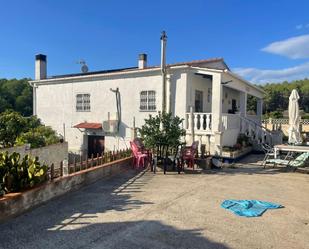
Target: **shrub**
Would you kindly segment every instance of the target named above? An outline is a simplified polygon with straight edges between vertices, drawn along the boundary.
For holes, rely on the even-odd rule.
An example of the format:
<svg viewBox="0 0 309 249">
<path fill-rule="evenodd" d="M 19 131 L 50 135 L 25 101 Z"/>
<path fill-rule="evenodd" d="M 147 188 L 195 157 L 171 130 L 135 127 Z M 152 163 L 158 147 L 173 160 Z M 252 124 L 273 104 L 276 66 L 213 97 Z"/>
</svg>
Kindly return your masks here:
<svg viewBox="0 0 309 249">
<path fill-rule="evenodd" d="M 61 140 L 60 139 L 57 135 L 56 132 L 49 127 L 43 126 L 42 125 L 38 127 L 30 130 L 30 131 L 23 133 L 16 139 L 16 145 L 21 145 L 29 143 L 29 145 L 30 143 L 32 148 L 36 148 L 57 143 Z"/>
<path fill-rule="evenodd" d="M 31 148 L 36 148 L 41 147 L 47 145 L 58 143 L 60 141 L 60 137 L 50 127 L 42 125 L 40 119 L 34 116 L 30 117 L 24 117 L 20 114 L 16 112 L 11 111 L 7 111 L 0 114 L 0 147 L 11 147 L 17 145 L 22 145 L 27 143 L 31 144 Z"/>
<path fill-rule="evenodd" d="M 147 119 L 145 119 L 145 123 L 142 128 L 138 130 L 147 148 L 153 148 L 159 143 L 163 144 L 167 144 L 171 147 L 177 146 L 180 142 L 180 138 L 185 135 L 185 130 L 181 126 L 183 119 L 176 116 L 174 117 L 171 113 L 167 113 L 163 112 L 153 117 L 151 116 Z"/>
<path fill-rule="evenodd" d="M 13 192 L 17 192 L 34 186 L 38 184 L 47 180 L 47 174 L 48 166 L 39 164 L 38 158 L 33 158 L 27 155 L 21 159 L 20 154 L 15 152 L 9 155 L 7 151 L 4 153 L 0 153 L 0 189 L 6 193 Z"/>
</svg>

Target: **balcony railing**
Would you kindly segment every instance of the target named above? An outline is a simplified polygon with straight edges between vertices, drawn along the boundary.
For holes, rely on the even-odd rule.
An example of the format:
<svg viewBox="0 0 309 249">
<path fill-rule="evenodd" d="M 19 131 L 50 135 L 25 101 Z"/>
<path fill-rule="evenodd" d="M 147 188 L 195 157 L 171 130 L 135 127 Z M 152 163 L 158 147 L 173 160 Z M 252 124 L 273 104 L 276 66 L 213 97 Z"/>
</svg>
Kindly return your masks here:
<svg viewBox="0 0 309 249">
<path fill-rule="evenodd" d="M 206 133 L 211 131 L 211 122 L 212 114 L 210 113 L 193 113 L 193 116 L 192 120 L 190 117 L 190 113 L 186 113 L 185 122 L 185 129 L 189 132 L 191 132 L 193 128 L 195 133 Z"/>
</svg>

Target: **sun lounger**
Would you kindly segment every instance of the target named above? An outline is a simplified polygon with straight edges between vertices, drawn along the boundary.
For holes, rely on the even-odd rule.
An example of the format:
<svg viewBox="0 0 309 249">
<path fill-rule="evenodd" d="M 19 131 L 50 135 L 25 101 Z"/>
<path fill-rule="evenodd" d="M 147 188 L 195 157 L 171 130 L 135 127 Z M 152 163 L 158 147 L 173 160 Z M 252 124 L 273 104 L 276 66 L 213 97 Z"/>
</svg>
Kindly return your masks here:
<svg viewBox="0 0 309 249">
<path fill-rule="evenodd" d="M 266 163 L 268 163 L 276 165 L 285 165 L 291 167 L 303 167 L 309 159 L 309 152 L 304 152 L 306 153 L 301 153 L 299 156 L 294 159 L 289 160 L 283 159 L 270 159 L 266 160 Z"/>
</svg>

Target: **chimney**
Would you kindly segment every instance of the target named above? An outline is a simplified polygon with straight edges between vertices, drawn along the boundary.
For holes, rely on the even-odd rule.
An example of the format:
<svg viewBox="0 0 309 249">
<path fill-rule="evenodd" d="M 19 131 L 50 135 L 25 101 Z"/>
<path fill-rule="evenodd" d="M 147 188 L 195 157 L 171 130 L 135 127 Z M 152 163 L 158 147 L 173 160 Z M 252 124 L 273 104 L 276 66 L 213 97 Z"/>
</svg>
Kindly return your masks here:
<svg viewBox="0 0 309 249">
<path fill-rule="evenodd" d="M 41 54 L 37 54 L 35 57 L 35 80 L 47 79 L 47 64 L 46 55 Z"/>
<path fill-rule="evenodd" d="M 147 54 L 139 54 L 138 64 L 138 68 L 141 69 L 145 69 L 147 66 Z"/>
</svg>

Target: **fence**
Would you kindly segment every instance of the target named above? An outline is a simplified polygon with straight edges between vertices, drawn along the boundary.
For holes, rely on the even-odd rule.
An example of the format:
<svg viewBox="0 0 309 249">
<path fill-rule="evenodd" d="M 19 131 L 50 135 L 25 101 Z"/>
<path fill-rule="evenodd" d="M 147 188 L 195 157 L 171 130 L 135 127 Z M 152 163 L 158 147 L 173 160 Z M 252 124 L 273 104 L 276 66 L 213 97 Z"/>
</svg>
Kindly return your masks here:
<svg viewBox="0 0 309 249">
<path fill-rule="evenodd" d="M 103 165 L 106 163 L 112 162 L 120 159 L 127 158 L 131 156 L 131 150 L 129 149 L 125 149 L 127 150 L 122 150 L 112 151 L 100 154 L 95 154 L 97 155 L 92 154 L 90 158 L 81 156 L 80 155 L 78 160 L 75 156 L 73 159 L 73 163 L 69 164 L 66 166 L 62 160 L 59 164 L 59 167 L 56 167 L 56 165 L 52 164 L 49 169 L 48 176 L 49 174 L 49 179 L 54 179 L 63 176 L 65 173 L 70 174 L 93 167 Z M 65 169 L 67 166 L 67 170 Z"/>
<path fill-rule="evenodd" d="M 274 125 L 281 124 L 289 124 L 289 119 L 275 119 L 269 118 L 271 119 L 266 119 L 262 120 L 262 123 L 265 124 L 276 124 Z M 301 119 L 300 122 L 301 125 L 309 125 L 309 119 Z"/>
<path fill-rule="evenodd" d="M 283 135 L 288 135 L 289 124 L 289 120 L 287 119 L 275 119 L 269 118 L 271 119 L 266 119 L 262 121 L 263 125 L 268 129 L 274 131 L 281 131 L 285 134 Z M 300 131 L 303 133 L 309 133 L 309 119 L 301 119 L 300 122 Z"/>
</svg>

